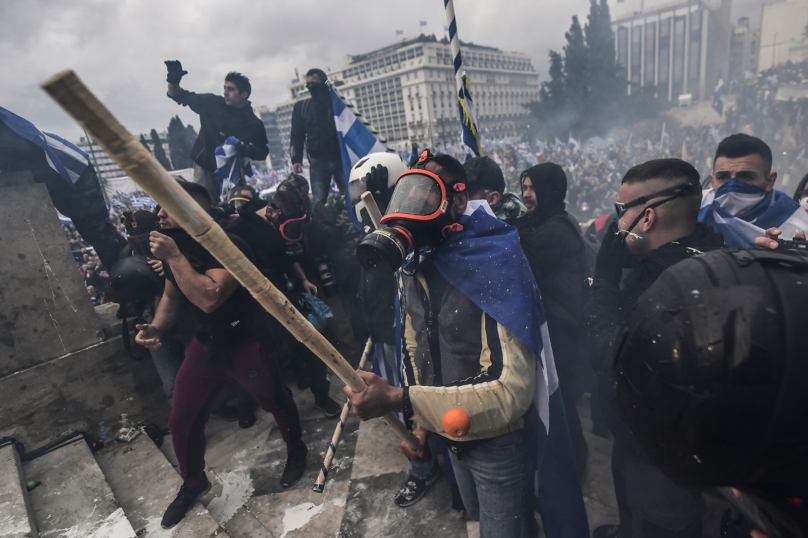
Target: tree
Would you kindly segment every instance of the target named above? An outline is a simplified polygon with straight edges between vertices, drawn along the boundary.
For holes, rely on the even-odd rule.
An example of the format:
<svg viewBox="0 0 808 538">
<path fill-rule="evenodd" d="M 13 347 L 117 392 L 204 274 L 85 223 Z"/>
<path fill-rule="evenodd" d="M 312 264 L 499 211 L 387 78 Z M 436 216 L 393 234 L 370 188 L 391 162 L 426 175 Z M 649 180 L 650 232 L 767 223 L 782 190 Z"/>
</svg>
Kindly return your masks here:
<svg viewBox="0 0 808 538">
<path fill-rule="evenodd" d="M 191 151 L 196 138 L 196 134 L 192 126 L 185 126 L 178 116 L 173 116 L 170 121 L 167 130 L 167 139 L 169 146 L 170 160 L 175 169 L 181 169 L 190 168 L 194 165 L 191 159 Z"/>
<path fill-rule="evenodd" d="M 577 17 L 573 16 L 572 24 L 569 31 L 565 33 L 567 43 L 564 48 L 564 66 L 565 88 L 570 109 L 579 117 L 586 112 L 590 85 L 589 62 L 589 51 L 585 42 L 584 34 Z M 572 120 L 574 126 L 578 127 L 577 118 Z"/>
<path fill-rule="evenodd" d="M 158 134 L 155 129 L 152 129 L 150 133 L 151 138 L 153 143 L 154 150 L 153 152 L 155 157 L 161 165 L 167 170 L 172 170 L 172 166 L 167 157 L 162 145 L 162 142 Z"/>
<path fill-rule="evenodd" d="M 614 34 L 612 30 L 609 9 L 606 0 L 601 0 L 599 5 L 597 0 L 590 0 L 590 11 L 587 24 L 584 30 L 586 43 L 588 51 L 588 71 L 590 79 L 589 96 L 590 109 L 587 115 L 591 117 L 597 118 L 599 124 L 610 123 L 616 111 L 624 100 L 625 96 L 624 85 L 617 65 L 614 44 Z"/>
<path fill-rule="evenodd" d="M 151 150 L 149 146 L 147 141 L 142 133 L 140 134 L 140 138 L 139 140 L 142 145 L 146 148 L 149 153 L 151 153 Z"/>
</svg>

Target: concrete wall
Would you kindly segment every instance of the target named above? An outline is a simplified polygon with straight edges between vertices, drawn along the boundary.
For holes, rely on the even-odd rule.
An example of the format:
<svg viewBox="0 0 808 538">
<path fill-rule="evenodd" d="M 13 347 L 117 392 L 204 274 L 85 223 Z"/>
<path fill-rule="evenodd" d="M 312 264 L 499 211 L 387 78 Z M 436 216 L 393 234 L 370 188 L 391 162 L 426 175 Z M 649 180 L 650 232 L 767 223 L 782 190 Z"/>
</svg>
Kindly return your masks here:
<svg viewBox="0 0 808 538">
<path fill-rule="evenodd" d="M 135 362 L 123 349 L 119 328 L 104 322 L 92 306 L 45 185 L 31 183 L 30 174 L 0 175 L 0 306 L 0 437 L 13 437 L 32 449 L 70 430 L 83 430 L 97 435 L 97 422 L 117 420 L 123 412 L 136 421 L 155 422 L 165 428 L 169 411 L 160 381 L 150 359 Z"/>
</svg>

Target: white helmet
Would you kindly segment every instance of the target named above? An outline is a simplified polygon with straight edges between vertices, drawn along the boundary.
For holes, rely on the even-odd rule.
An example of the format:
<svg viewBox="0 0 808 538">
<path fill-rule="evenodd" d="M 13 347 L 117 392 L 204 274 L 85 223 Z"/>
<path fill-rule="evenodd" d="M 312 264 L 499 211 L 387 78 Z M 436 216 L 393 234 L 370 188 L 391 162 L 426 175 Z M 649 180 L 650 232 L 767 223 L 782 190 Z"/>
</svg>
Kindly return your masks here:
<svg viewBox="0 0 808 538">
<path fill-rule="evenodd" d="M 374 152 L 359 160 L 352 168 L 349 177 L 349 196 L 358 218 L 361 222 L 361 211 L 364 206 L 359 197 L 367 190 L 367 176 L 375 166 L 383 166 L 387 168 L 388 174 L 388 188 L 392 188 L 395 184 L 399 176 L 409 169 L 407 165 L 398 154 L 387 152 Z"/>
</svg>

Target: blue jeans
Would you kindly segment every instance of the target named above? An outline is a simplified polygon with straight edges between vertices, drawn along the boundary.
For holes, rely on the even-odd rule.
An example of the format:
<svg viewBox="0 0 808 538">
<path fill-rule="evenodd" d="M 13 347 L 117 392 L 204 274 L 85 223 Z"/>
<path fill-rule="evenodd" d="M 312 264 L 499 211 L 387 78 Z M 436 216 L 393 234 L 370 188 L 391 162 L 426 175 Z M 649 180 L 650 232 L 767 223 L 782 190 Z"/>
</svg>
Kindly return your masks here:
<svg viewBox="0 0 808 538">
<path fill-rule="evenodd" d="M 332 176 L 339 190 L 343 192 L 345 184 L 342 162 L 339 158 L 334 160 L 318 159 L 309 157 L 310 167 L 310 179 L 313 199 L 315 204 L 325 204 L 329 194 Z"/>
<path fill-rule="evenodd" d="M 150 350 L 151 357 L 158 374 L 161 380 L 164 392 L 168 400 L 169 405 L 172 405 L 175 379 L 182 363 L 184 358 L 184 350 L 187 345 L 194 337 L 194 333 L 172 333 L 161 337 L 161 347 L 156 350 Z"/>
<path fill-rule="evenodd" d="M 421 480 L 427 480 L 433 473 L 436 466 L 437 466 L 438 454 L 441 448 L 439 442 L 439 437 L 437 434 L 431 433 L 427 439 L 427 443 L 432 455 L 431 460 L 424 463 L 417 463 L 411 460 L 411 472 L 412 476 Z"/>
<path fill-rule="evenodd" d="M 489 439 L 458 457 L 453 451 L 449 453 L 463 502 L 472 519 L 480 521 L 480 538 L 526 538 L 530 536 L 531 526 L 530 520 L 534 517 L 533 495 L 536 467 L 536 434 L 529 426 L 525 428 Z M 535 413 L 532 408 L 527 413 Z"/>
</svg>

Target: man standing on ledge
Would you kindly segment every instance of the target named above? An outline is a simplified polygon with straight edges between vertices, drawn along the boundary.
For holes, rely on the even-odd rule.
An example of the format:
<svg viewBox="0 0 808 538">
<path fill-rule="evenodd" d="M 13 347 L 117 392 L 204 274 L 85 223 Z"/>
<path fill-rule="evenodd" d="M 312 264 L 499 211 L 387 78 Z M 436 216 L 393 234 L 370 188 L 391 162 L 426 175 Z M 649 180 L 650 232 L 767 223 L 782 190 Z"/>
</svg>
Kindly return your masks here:
<svg viewBox="0 0 808 538">
<path fill-rule="evenodd" d="M 180 88 L 180 80 L 186 73 L 178 60 L 165 61 L 167 69 L 168 96 L 179 104 L 188 107 L 200 116 L 200 131 L 191 152 L 191 158 L 194 163 L 194 181 L 204 186 L 208 190 L 213 206 L 218 203 L 220 195 L 220 183 L 211 175 L 217 169 L 214 152 L 230 135 L 241 141 L 237 146 L 238 155 L 255 160 L 265 160 L 268 154 L 268 142 L 265 128 L 262 122 L 255 114 L 248 99 L 251 92 L 251 86 L 248 78 L 237 72 L 231 72 L 226 75 L 223 96 L 211 94 L 199 94 Z"/>
<path fill-rule="evenodd" d="M 315 204 L 325 204 L 327 199 L 332 176 L 340 190 L 344 190 L 344 177 L 341 153 L 333 112 L 329 87 L 324 83 L 327 79 L 325 72 L 319 69 L 310 69 L 306 74 L 306 85 L 312 98 L 295 103 L 293 111 L 290 139 L 290 156 L 295 173 L 302 174 L 303 170 L 302 164 L 304 141 L 310 165 L 310 181 Z"/>
</svg>

